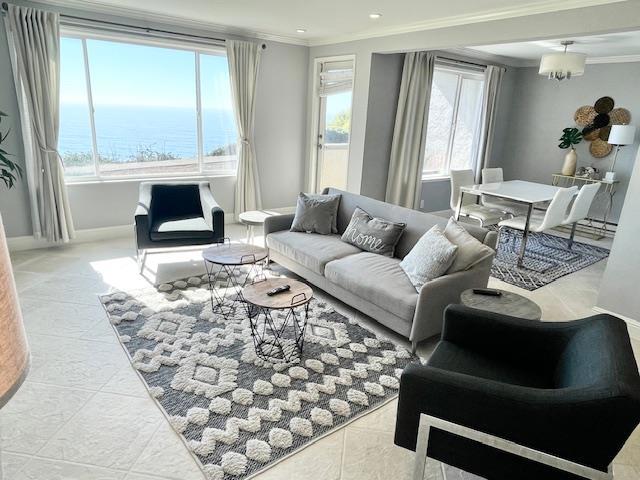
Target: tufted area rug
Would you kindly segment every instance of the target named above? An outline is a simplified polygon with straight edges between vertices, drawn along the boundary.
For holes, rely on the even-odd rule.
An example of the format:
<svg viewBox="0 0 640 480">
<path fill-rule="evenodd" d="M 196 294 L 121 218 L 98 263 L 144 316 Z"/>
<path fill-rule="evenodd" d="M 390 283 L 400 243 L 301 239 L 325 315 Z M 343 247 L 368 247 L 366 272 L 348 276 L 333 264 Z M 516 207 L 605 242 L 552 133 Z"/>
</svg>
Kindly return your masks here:
<svg viewBox="0 0 640 480">
<path fill-rule="evenodd" d="M 213 311 L 204 275 L 131 292 L 113 292 L 100 298 L 123 346 L 150 392 L 211 480 L 224 480 L 248 478 L 356 418 L 384 404 L 397 396 L 401 371 L 408 363 L 417 360 L 407 350 L 373 333 L 337 312 L 329 304 L 313 299 L 310 306 L 303 353 L 300 360 L 290 364 L 268 363 L 256 357 L 245 306 L 238 302 L 227 317 Z"/>
</svg>

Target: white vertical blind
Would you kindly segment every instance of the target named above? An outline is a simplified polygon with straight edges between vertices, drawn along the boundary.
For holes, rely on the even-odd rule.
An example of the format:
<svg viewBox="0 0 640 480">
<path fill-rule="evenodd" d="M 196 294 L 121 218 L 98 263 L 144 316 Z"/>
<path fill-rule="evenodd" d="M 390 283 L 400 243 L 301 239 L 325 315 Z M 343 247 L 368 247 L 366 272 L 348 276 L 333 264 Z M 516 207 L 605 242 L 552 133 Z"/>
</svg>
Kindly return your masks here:
<svg viewBox="0 0 640 480">
<path fill-rule="evenodd" d="M 351 91 L 353 87 L 353 60 L 344 61 L 324 62 L 321 67 L 319 87 L 319 96 L 327 96 L 333 94 Z"/>
</svg>

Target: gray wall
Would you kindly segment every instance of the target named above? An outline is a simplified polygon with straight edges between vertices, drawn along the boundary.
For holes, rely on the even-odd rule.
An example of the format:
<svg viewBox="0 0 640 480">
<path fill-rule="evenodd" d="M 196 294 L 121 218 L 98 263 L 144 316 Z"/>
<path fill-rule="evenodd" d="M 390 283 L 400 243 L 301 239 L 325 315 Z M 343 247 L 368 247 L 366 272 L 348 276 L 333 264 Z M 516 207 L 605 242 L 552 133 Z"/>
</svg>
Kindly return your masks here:
<svg viewBox="0 0 640 480">
<path fill-rule="evenodd" d="M 395 119 L 404 58 L 404 54 L 373 54 L 371 64 L 369 93 L 361 186 L 361 194 L 381 200 L 385 198 L 389 164 Z"/>
<path fill-rule="evenodd" d="M 640 295 L 638 295 L 638 286 L 640 282 L 640 251 L 638 244 L 640 237 L 640 222 L 637 217 L 640 210 L 640 152 L 637 156 L 627 191 L 627 199 L 621 212 L 620 221 L 602 280 L 597 305 L 606 310 L 640 321 Z"/>
<path fill-rule="evenodd" d="M 640 75 L 640 63 L 587 64 L 584 76 L 561 82 L 549 80 L 539 75 L 536 68 L 514 68 L 513 83 L 503 92 L 502 100 L 509 100 L 509 112 L 501 111 L 496 128 L 496 148 L 490 164 L 503 167 L 506 179 L 519 179 L 549 183 L 553 174 L 561 170 L 566 151 L 556 147 L 563 128 L 574 126 L 573 116 L 576 109 L 583 105 L 592 105 L 599 97 L 607 95 L 613 97 L 617 106 L 627 108 L 632 113 L 632 123 L 637 125 L 640 118 L 640 97 L 637 86 Z M 619 217 L 640 139 L 639 134 L 634 145 L 621 149 L 616 166 L 617 175 L 621 182 L 614 200 L 611 220 L 617 222 Z M 579 166 L 593 166 L 604 171 L 609 169 L 614 153 L 602 159 L 596 159 L 588 152 L 589 142 L 584 141 L 576 146 Z"/>
<path fill-rule="evenodd" d="M 302 189 L 306 147 L 307 96 L 309 47 L 259 41 L 268 45 L 263 53 L 259 77 L 256 110 L 255 135 L 263 202 L 266 209 L 293 205 L 298 192 Z M 115 226 L 130 224 L 137 199 L 139 183 L 135 180 L 69 185 L 69 195 L 75 227 L 81 229 Z M 4 125 L 13 130 L 6 148 L 23 164 L 23 156 L 16 99 L 7 47 L 4 23 L 0 21 L 0 109 L 11 116 Z M 31 235 L 32 231 L 26 185 L 23 181 L 18 187 L 10 191 L 0 186 L 0 208 L 8 237 Z M 206 36 L 208 32 L 89 13 L 76 10 L 46 6 L 42 7 L 76 15 Z M 215 197 L 227 211 L 233 212 L 235 177 L 211 177 Z M 24 4 L 38 5 L 33 3 L 17 1 Z"/>
<path fill-rule="evenodd" d="M 369 90 L 370 70 L 373 53 L 392 53 L 415 50 L 436 50 L 477 45 L 551 38 L 568 37 L 613 31 L 640 29 L 640 10 L 635 2 L 621 2 L 611 4 L 515 18 L 396 35 L 311 47 L 311 59 L 339 55 L 355 54 L 356 58 L 349 167 L 348 189 L 355 192 L 360 192 L 364 159 L 364 151 Z"/>
</svg>

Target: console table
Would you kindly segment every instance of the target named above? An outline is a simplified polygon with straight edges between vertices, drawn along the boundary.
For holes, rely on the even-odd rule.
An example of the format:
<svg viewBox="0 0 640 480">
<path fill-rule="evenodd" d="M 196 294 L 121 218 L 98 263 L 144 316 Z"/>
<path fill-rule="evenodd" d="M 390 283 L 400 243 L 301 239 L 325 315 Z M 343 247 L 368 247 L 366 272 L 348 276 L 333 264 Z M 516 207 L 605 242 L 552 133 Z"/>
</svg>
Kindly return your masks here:
<svg viewBox="0 0 640 480">
<path fill-rule="evenodd" d="M 607 220 L 610 216 L 613 204 L 613 199 L 616 192 L 619 180 L 612 181 L 608 181 L 604 179 L 596 179 L 587 177 L 573 176 L 569 176 L 558 173 L 552 174 L 552 185 L 564 187 L 569 187 L 578 184 L 578 185 L 594 183 L 600 183 L 604 188 L 597 194 L 595 202 L 599 198 L 604 198 L 604 202 L 602 218 L 588 217 L 586 226 L 591 228 L 595 238 L 599 239 L 604 238 L 609 231 L 607 227 Z M 603 226 L 597 227 L 593 221 L 601 222 Z"/>
</svg>

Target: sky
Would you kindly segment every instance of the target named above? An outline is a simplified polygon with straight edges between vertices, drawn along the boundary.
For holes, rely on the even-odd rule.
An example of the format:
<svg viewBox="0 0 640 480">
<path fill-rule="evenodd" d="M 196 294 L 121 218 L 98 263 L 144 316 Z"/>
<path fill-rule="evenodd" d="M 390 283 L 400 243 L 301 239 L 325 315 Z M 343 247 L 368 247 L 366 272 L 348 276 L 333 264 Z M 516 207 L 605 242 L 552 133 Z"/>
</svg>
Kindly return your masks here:
<svg viewBox="0 0 640 480">
<path fill-rule="evenodd" d="M 195 52 L 139 45 L 88 39 L 87 46 L 93 103 L 97 107 L 115 105 L 196 108 Z M 61 104 L 87 104 L 87 95 L 81 39 L 62 37 L 61 42 Z M 202 109 L 231 109 L 231 97 L 226 56 L 200 54 Z"/>
</svg>

